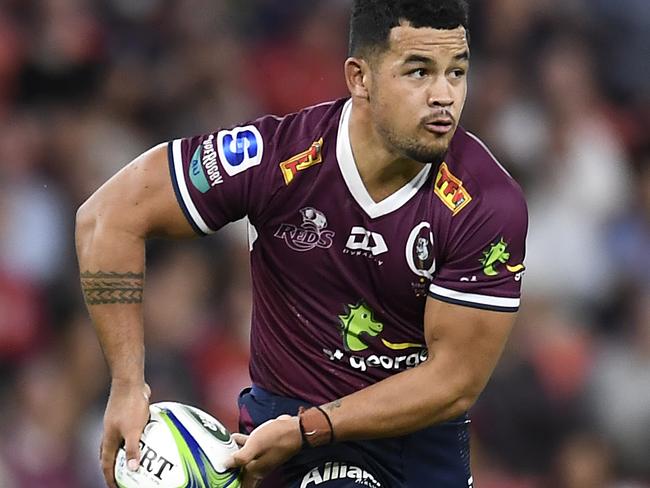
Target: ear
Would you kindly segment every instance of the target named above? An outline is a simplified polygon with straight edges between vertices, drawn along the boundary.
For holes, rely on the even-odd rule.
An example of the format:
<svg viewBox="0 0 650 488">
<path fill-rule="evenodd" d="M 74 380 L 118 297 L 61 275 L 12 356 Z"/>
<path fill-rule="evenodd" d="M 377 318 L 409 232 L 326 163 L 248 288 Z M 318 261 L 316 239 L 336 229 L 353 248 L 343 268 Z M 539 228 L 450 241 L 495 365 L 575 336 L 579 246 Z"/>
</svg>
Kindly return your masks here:
<svg viewBox="0 0 650 488">
<path fill-rule="evenodd" d="M 345 61 L 345 77 L 348 88 L 352 97 L 362 98 L 368 101 L 371 79 L 371 75 L 370 68 L 366 60 L 360 58 L 350 57 Z"/>
</svg>

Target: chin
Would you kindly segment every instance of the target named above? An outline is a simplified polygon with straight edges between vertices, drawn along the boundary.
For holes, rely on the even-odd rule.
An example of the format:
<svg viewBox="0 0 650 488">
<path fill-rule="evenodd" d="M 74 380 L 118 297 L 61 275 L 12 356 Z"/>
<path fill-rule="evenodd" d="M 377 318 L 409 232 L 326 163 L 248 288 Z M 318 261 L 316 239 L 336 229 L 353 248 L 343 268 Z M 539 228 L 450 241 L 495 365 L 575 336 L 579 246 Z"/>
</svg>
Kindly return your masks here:
<svg viewBox="0 0 650 488">
<path fill-rule="evenodd" d="M 447 147 L 443 150 L 433 150 L 430 148 L 415 149 L 407 152 L 407 157 L 422 164 L 432 164 L 437 166 L 443 162 L 447 153 Z"/>
<path fill-rule="evenodd" d="M 456 130 L 453 130 L 443 136 L 436 136 L 434 140 L 428 139 L 427 143 L 424 143 L 418 147 L 414 147 L 412 153 L 413 159 L 426 164 L 439 164 L 443 162 L 449 149 L 450 143 Z"/>
<path fill-rule="evenodd" d="M 449 142 L 446 140 L 442 141 L 437 141 L 437 143 L 422 147 L 420 150 L 415 152 L 414 156 L 417 156 L 416 160 L 424 164 L 433 164 L 438 165 L 443 162 L 447 154 L 449 147 Z"/>
</svg>

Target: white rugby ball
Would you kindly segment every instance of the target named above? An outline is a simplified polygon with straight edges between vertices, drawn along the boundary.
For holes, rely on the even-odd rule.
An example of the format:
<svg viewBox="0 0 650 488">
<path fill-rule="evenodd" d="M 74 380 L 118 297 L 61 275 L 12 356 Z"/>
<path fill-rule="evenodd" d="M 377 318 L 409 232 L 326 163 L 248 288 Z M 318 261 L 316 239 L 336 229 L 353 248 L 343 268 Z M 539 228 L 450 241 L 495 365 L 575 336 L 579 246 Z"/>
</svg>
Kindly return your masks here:
<svg viewBox="0 0 650 488">
<path fill-rule="evenodd" d="M 226 469 L 224 463 L 238 448 L 229 431 L 216 419 L 198 408 L 174 402 L 162 402 L 150 405 L 150 419 L 144 430 L 140 443 L 141 457 L 138 470 L 134 472 L 127 469 L 125 449 L 120 448 L 117 454 L 114 473 L 117 484 L 120 488 L 241 488 L 241 477 L 239 469 Z"/>
</svg>

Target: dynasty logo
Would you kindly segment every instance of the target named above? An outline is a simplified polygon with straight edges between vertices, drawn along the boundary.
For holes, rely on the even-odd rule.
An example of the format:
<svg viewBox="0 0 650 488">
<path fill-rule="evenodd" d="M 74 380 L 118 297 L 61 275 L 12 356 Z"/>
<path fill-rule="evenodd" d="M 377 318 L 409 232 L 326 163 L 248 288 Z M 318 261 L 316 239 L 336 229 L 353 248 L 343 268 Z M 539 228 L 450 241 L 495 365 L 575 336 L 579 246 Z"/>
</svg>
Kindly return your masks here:
<svg viewBox="0 0 650 488">
<path fill-rule="evenodd" d="M 383 260 L 378 257 L 388 251 L 388 247 L 383 236 L 378 233 L 370 231 L 361 226 L 354 226 L 351 230 L 346 246 L 342 253 L 354 256 L 361 256 L 374 261 L 380 266 L 383 264 Z"/>
<path fill-rule="evenodd" d="M 291 224 L 281 224 L 273 236 L 279 239 L 283 239 L 290 249 L 300 252 L 304 252 L 312 250 L 316 248 L 327 249 L 333 245 L 333 240 L 335 232 L 327 229 L 328 224 L 325 215 L 321 212 L 311 207 L 301 209 L 302 223 L 298 226 Z"/>
</svg>

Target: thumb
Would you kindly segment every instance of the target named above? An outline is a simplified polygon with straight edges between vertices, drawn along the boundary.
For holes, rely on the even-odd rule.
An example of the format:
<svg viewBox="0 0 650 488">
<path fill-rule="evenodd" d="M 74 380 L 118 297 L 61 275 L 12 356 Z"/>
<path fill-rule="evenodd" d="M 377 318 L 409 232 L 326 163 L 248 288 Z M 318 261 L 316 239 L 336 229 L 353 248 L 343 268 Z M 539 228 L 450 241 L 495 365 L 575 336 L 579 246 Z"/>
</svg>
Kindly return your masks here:
<svg viewBox="0 0 650 488">
<path fill-rule="evenodd" d="M 254 459 L 254 455 L 252 450 L 245 445 L 234 453 L 225 463 L 227 469 L 230 469 L 245 466 Z"/>
<path fill-rule="evenodd" d="M 125 439 L 125 447 L 127 463 L 127 466 L 130 471 L 137 471 L 139 466 L 140 455 L 139 438 L 140 436 L 138 432 L 136 432 L 128 435 Z"/>
<path fill-rule="evenodd" d="M 232 433 L 232 438 L 235 442 L 240 448 L 244 445 L 248 439 L 249 436 L 247 435 L 242 434 L 238 433 Z"/>
</svg>

